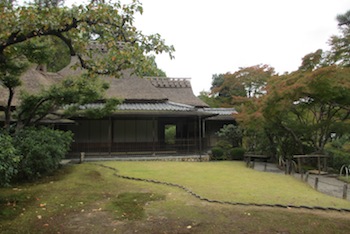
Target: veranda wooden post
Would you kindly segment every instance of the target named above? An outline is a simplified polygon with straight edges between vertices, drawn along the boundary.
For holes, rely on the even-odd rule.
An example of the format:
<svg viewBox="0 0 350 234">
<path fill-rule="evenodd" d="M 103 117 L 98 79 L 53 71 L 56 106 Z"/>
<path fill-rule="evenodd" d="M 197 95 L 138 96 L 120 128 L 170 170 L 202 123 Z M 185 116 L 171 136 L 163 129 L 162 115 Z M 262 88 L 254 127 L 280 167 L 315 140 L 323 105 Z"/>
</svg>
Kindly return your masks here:
<svg viewBox="0 0 350 234">
<path fill-rule="evenodd" d="M 305 178 L 305 182 L 308 183 L 309 172 L 307 172 Z"/>
<path fill-rule="evenodd" d="M 300 157 L 297 158 L 298 164 L 298 168 L 299 172 L 301 175 L 301 179 L 303 179 L 303 172 L 300 170 L 302 170 L 301 165 L 301 161 Z"/>
<path fill-rule="evenodd" d="M 319 190 L 318 189 L 319 178 L 317 176 L 315 179 L 315 185 L 314 186 L 315 190 Z"/>
<path fill-rule="evenodd" d="M 200 163 L 202 160 L 202 127 L 201 120 L 201 116 L 198 116 L 198 121 L 199 137 L 199 151 Z"/>
<path fill-rule="evenodd" d="M 108 153 L 110 157 L 112 155 L 112 151 L 113 137 L 112 132 L 113 134 L 112 120 L 111 116 L 109 116 L 108 123 Z"/>
<path fill-rule="evenodd" d="M 347 196 L 348 184 L 344 184 L 343 189 L 343 197 L 342 195 L 343 199 L 347 199 Z"/>
<path fill-rule="evenodd" d="M 152 152 L 153 150 L 152 155 L 154 156 L 156 155 L 155 150 L 155 140 L 156 136 L 155 125 L 155 118 L 153 115 L 152 120 Z"/>
</svg>

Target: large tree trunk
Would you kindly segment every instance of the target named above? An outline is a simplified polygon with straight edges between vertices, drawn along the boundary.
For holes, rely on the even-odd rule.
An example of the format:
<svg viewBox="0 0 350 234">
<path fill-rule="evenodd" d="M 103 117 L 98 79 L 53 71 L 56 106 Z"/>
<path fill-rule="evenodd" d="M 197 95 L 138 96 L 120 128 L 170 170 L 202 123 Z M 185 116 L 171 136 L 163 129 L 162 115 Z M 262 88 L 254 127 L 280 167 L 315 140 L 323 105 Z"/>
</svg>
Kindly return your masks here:
<svg viewBox="0 0 350 234">
<path fill-rule="evenodd" d="M 5 119 L 4 128 L 7 132 L 8 131 L 10 130 L 11 118 L 11 107 L 14 94 L 14 90 L 11 88 L 9 88 L 9 95 L 7 105 L 5 109 Z"/>
</svg>

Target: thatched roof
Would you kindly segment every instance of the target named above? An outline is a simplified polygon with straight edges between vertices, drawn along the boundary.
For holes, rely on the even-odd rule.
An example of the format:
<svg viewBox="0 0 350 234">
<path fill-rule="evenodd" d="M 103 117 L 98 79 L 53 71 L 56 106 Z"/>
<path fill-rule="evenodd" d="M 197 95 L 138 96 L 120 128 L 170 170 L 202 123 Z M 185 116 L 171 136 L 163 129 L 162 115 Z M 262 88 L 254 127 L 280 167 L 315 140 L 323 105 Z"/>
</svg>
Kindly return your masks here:
<svg viewBox="0 0 350 234">
<path fill-rule="evenodd" d="M 111 77 L 105 77 L 104 80 L 109 83 L 110 86 L 106 93 L 107 98 L 114 97 L 123 99 L 128 102 L 154 102 L 165 101 L 169 98 L 165 95 L 154 87 L 148 80 L 136 77 L 130 76 L 129 77 L 125 77 L 118 79 Z"/>
<path fill-rule="evenodd" d="M 14 97 L 12 103 L 13 106 L 17 106 L 19 103 L 19 99 L 21 92 L 25 91 L 26 92 L 32 94 L 38 93 L 42 90 L 47 88 L 55 83 L 60 81 L 63 77 L 56 73 L 44 72 L 37 69 L 37 65 L 32 65 L 27 71 L 22 74 L 21 79 L 22 84 L 20 87 L 16 88 Z M 8 94 L 9 96 L 8 90 L 1 86 L 0 87 L 0 106 L 7 106 Z"/>
<path fill-rule="evenodd" d="M 164 78 L 148 77 L 142 78 L 138 77 L 130 71 L 124 71 L 122 78 L 117 79 L 109 76 L 101 76 L 105 81 L 109 83 L 110 87 L 106 93 L 107 98 L 113 97 L 123 99 L 127 102 L 151 102 L 168 101 L 185 104 L 197 107 L 207 107 L 209 106 L 194 95 L 191 86 L 190 79 L 176 78 Z M 79 61 L 76 57 L 72 57 L 70 65 L 60 71 L 59 74 L 63 76 L 78 75 L 84 71 L 80 68 L 72 69 Z"/>
<path fill-rule="evenodd" d="M 74 76 L 78 76 L 80 75 L 85 71 L 81 68 L 79 60 L 77 56 L 72 56 L 71 59 L 70 64 L 69 64 L 64 68 L 57 73 L 63 77 Z"/>
<path fill-rule="evenodd" d="M 189 78 L 161 78 L 149 77 L 147 78 L 151 83 L 154 87 L 155 87 L 162 93 L 167 96 L 168 99 L 173 102 L 186 104 L 189 105 L 197 107 L 208 107 L 208 105 L 204 102 L 194 95 Z"/>
<path fill-rule="evenodd" d="M 122 78 L 116 78 L 108 76 L 101 76 L 102 79 L 108 83 L 110 87 L 106 92 L 106 97 L 122 99 L 129 103 L 133 102 L 136 103 L 140 102 L 145 103 L 160 102 L 164 102 L 168 101 L 176 103 L 180 103 L 197 107 L 207 107 L 209 106 L 194 95 L 191 86 L 190 79 L 162 78 L 149 77 L 143 78 L 139 78 L 129 71 L 124 71 Z M 66 67 L 57 73 L 52 73 L 35 70 L 36 66 L 31 67 L 28 71 L 23 74 L 21 78 L 22 82 L 22 86 L 16 90 L 16 94 L 12 104 L 15 106 L 19 104 L 19 90 L 25 90 L 30 93 L 35 93 L 61 80 L 65 77 L 81 75 L 84 71 L 79 67 L 79 61 L 77 57 L 72 57 L 70 64 Z M 8 93 L 4 88 L 0 88 L 1 93 L 0 102 L 0 106 L 5 106 L 7 101 Z"/>
</svg>

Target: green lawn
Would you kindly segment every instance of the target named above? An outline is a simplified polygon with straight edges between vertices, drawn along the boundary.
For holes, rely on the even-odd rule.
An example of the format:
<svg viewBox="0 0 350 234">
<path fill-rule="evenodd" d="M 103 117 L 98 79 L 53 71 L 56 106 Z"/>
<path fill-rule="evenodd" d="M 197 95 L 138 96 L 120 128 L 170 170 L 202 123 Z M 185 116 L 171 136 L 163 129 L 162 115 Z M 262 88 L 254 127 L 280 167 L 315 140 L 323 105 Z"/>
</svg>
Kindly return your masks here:
<svg viewBox="0 0 350 234">
<path fill-rule="evenodd" d="M 316 191 L 307 184 L 293 177 L 282 174 L 278 174 L 256 171 L 245 167 L 244 163 L 229 161 L 223 162 L 204 162 L 200 163 L 176 162 L 109 162 L 104 164 L 118 169 L 118 174 L 142 178 L 151 179 L 180 184 L 190 189 L 194 192 L 209 199 L 235 202 L 269 204 L 297 205 L 316 206 L 343 208 L 350 208 L 350 202 L 340 199 L 325 195 Z"/>
<path fill-rule="evenodd" d="M 350 233 L 350 213 L 325 211 L 314 211 L 298 209 L 264 208 L 259 207 L 223 205 L 202 201 L 178 188 L 164 185 L 123 179 L 114 176 L 115 171 L 90 163 L 76 165 L 68 165 L 53 176 L 45 178 L 40 182 L 19 185 L 13 188 L 0 188 L 0 233 L 161 233 L 335 233 Z M 326 206 L 349 208 L 349 202 L 320 194 L 292 177 L 261 172 L 245 168 L 243 163 L 235 162 L 206 162 L 200 163 L 178 162 L 104 162 L 103 164 L 116 168 L 119 174 L 176 183 L 188 187 L 197 194 L 210 199 L 240 202 L 270 203 Z"/>
</svg>

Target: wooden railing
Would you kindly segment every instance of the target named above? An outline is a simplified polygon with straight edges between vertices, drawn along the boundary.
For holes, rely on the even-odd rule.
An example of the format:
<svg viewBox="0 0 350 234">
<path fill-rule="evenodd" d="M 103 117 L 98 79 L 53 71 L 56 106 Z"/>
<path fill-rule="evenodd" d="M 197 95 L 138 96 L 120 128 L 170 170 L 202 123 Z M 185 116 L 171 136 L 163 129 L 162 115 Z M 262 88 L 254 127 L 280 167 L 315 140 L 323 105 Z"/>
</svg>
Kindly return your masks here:
<svg viewBox="0 0 350 234">
<path fill-rule="evenodd" d="M 264 161 L 265 163 L 265 169 L 266 171 L 266 166 L 267 160 L 271 157 L 264 155 L 260 155 L 251 153 L 247 153 L 244 155 L 244 159 L 246 163 L 247 168 L 248 167 L 250 167 L 254 168 L 256 159 L 258 161 Z"/>
<path fill-rule="evenodd" d="M 302 171 L 302 159 L 317 158 L 317 162 L 318 174 L 325 173 L 327 172 L 327 158 L 329 158 L 329 156 L 327 155 L 316 154 L 313 154 L 309 155 L 294 155 L 293 158 L 296 159 L 297 159 L 298 169 L 300 174 Z M 323 159 L 323 168 L 324 170 L 322 171 L 321 163 L 321 159 Z"/>
</svg>

